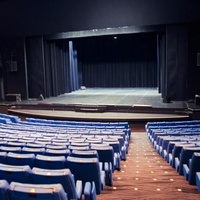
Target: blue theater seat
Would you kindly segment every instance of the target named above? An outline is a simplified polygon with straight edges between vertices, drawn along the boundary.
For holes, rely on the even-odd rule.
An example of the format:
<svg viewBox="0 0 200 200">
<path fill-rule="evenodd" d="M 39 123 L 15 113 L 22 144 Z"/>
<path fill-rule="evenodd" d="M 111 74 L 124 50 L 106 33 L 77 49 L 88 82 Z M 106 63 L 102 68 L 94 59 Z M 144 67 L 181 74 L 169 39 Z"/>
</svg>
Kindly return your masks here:
<svg viewBox="0 0 200 200">
<path fill-rule="evenodd" d="M 17 182 L 11 182 L 9 192 L 10 200 L 68 200 L 68 198 L 61 184 L 25 184 Z"/>
<path fill-rule="evenodd" d="M 7 154 L 6 161 L 7 159 L 7 164 L 11 165 L 15 165 L 19 166 L 24 165 L 28 165 L 32 168 L 34 165 L 35 158 L 35 154 L 22 154 L 10 152 Z"/>
<path fill-rule="evenodd" d="M 195 146 L 193 147 L 183 147 L 179 156 L 179 158 L 176 158 L 175 163 L 176 168 L 180 175 L 183 175 L 183 166 L 184 164 L 188 164 L 189 161 L 192 157 L 194 152 L 200 152 L 200 147 Z"/>
<path fill-rule="evenodd" d="M 75 182 L 74 177 L 69 169 L 53 170 L 44 169 L 38 168 L 33 168 L 32 171 L 32 180 L 34 184 L 47 184 L 60 183 L 63 187 L 69 199 L 81 199 L 82 193 L 84 192 L 82 188 L 82 181 L 78 180 L 75 185 Z M 90 183 L 86 185 L 85 192 L 89 190 L 90 192 L 92 187 L 91 187 Z M 91 194 L 86 193 L 86 196 L 91 195 Z"/>
<path fill-rule="evenodd" d="M 72 152 L 68 149 L 50 149 L 46 148 L 44 155 L 49 156 L 65 156 L 66 157 L 70 155 L 71 153 Z"/>
<path fill-rule="evenodd" d="M 21 151 L 21 153 L 28 154 L 33 154 L 37 155 L 38 154 L 42 154 L 40 155 L 44 154 L 45 150 L 45 148 L 41 147 L 23 147 Z"/>
<path fill-rule="evenodd" d="M 96 144 L 92 144 L 91 147 L 92 150 L 97 150 L 99 157 L 99 163 L 100 161 L 103 165 L 102 168 L 105 172 L 105 184 L 109 186 L 112 186 L 113 182 L 113 173 L 115 169 L 116 164 L 115 163 L 114 152 L 113 147 L 110 146 L 105 144 L 101 145 Z"/>
<path fill-rule="evenodd" d="M 24 183 L 30 183 L 30 179 L 31 169 L 28 165 L 19 166 L 11 165 L 0 164 L 0 179 L 4 179 L 8 181 L 8 183 L 11 183 L 13 181 Z"/>
<path fill-rule="evenodd" d="M 21 147 L 10 147 L 4 146 L 0 146 L 0 152 L 8 152 L 6 153 L 10 152 L 14 152 L 19 153 L 21 152 Z"/>
<path fill-rule="evenodd" d="M 184 164 L 183 167 L 183 172 L 184 176 L 190 185 L 196 185 L 196 173 L 199 172 L 200 172 L 200 153 L 196 152 L 194 152 L 192 157 L 189 161 L 188 164 Z"/>
<path fill-rule="evenodd" d="M 78 150 L 74 150 L 71 152 L 71 156 L 75 157 L 84 158 L 95 158 L 99 159 L 98 152 L 95 150 L 82 151 Z"/>
<path fill-rule="evenodd" d="M 53 156 L 39 155 L 40 154 L 36 155 L 35 162 L 35 167 L 46 169 L 62 169 L 66 168 L 66 160 L 65 156 Z"/>
<path fill-rule="evenodd" d="M 105 174 L 104 172 L 100 170 L 100 167 L 99 162 L 97 158 L 81 158 L 69 156 L 67 158 L 67 166 L 71 171 L 75 178 L 75 181 L 80 180 L 82 180 L 83 184 L 83 187 L 85 187 L 86 182 L 91 182 L 89 183 L 95 182 L 96 194 L 100 194 L 103 189 L 105 182 Z"/>
</svg>

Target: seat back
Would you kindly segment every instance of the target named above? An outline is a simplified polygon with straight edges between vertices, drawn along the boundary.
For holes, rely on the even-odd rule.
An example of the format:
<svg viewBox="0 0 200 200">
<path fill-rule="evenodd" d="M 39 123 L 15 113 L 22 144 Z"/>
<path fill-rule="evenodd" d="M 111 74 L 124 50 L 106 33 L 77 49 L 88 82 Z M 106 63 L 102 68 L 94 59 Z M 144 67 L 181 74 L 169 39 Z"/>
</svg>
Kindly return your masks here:
<svg viewBox="0 0 200 200">
<path fill-rule="evenodd" d="M 23 147 L 21 152 L 25 154 L 32 154 L 32 153 L 36 155 L 39 154 L 44 154 L 45 150 L 45 148 L 35 147 L 37 148 L 32 147 L 34 148 L 28 147 Z"/>
<path fill-rule="evenodd" d="M 111 163 L 112 167 L 112 171 L 114 172 L 114 152 L 113 147 L 105 144 L 101 145 L 103 146 L 94 144 L 92 146 L 91 144 L 91 149 L 93 150 L 97 150 L 99 157 L 99 162 L 105 163 L 106 162 Z"/>
<path fill-rule="evenodd" d="M 190 158 L 191 159 L 192 157 L 194 152 L 200 152 L 200 147 L 199 147 L 193 146 L 195 147 L 183 147 L 180 154 L 180 158 L 179 173 L 181 175 L 183 175 L 183 164 L 188 164 Z"/>
<path fill-rule="evenodd" d="M 11 183 L 13 181 L 24 183 L 30 183 L 30 178 L 31 170 L 29 166 L 27 165 L 20 166 L 10 165 L 0 164 L 0 179 L 4 179 L 7 180 L 8 183 Z"/>
<path fill-rule="evenodd" d="M 7 159 L 7 164 L 11 165 L 15 165 L 19 166 L 24 165 L 29 165 L 31 169 L 34 165 L 35 158 L 35 154 L 22 154 L 10 152 L 7 154 L 6 161 Z"/>
<path fill-rule="evenodd" d="M 99 160 L 98 152 L 95 150 L 82 151 L 80 150 L 73 150 L 71 154 L 71 156 L 75 157 L 84 158 L 98 158 Z"/>
<path fill-rule="evenodd" d="M 61 184 L 47 184 L 49 185 L 43 184 L 24 184 L 16 182 L 12 182 L 10 185 L 9 196 L 10 196 L 10 200 L 34 200 L 32 199 L 39 200 L 68 200 L 67 196 L 65 193 L 63 188 Z"/>
<path fill-rule="evenodd" d="M 53 156 L 61 156 L 68 157 L 66 156 L 70 155 L 71 151 L 68 149 L 47 149 L 46 148 L 45 153 L 44 155 Z"/>
<path fill-rule="evenodd" d="M 75 179 L 75 181 L 80 180 L 84 181 L 83 182 L 83 188 L 86 182 L 92 182 L 94 181 L 96 189 L 96 193 L 99 194 L 101 193 L 101 176 L 99 162 L 97 158 L 81 158 L 69 156 L 67 158 L 67 166 L 74 175 Z"/>
<path fill-rule="evenodd" d="M 193 154 L 189 168 L 189 172 L 188 179 L 189 184 L 194 185 L 196 185 L 196 172 L 200 172 L 200 153 L 198 152 L 194 152 Z"/>
<path fill-rule="evenodd" d="M 19 153 L 21 152 L 21 147 L 13 147 L 1 146 L 0 148 L 0 152 L 8 152 L 6 153 L 10 152 L 14 152 Z"/>
<path fill-rule="evenodd" d="M 32 170 L 32 180 L 34 184 L 49 184 L 60 183 L 63 187 L 69 199 L 77 199 L 77 195 L 76 188 L 75 184 L 74 177 L 69 169 L 54 170 L 50 170 L 38 168 L 34 167 Z"/>
<path fill-rule="evenodd" d="M 65 156 L 53 156 L 39 155 L 40 154 L 36 155 L 35 162 L 35 167 L 46 169 L 62 169 L 66 168 L 66 161 L 65 163 L 66 159 Z"/>
</svg>

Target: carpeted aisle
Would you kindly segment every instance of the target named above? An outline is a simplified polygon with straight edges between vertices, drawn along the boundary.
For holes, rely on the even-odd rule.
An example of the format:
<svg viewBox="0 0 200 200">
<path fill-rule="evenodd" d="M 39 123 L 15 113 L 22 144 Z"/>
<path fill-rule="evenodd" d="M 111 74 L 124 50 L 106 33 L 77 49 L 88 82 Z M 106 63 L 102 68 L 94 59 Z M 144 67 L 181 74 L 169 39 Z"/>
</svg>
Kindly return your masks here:
<svg viewBox="0 0 200 200">
<path fill-rule="evenodd" d="M 188 184 L 184 177 L 179 175 L 174 168 L 173 168 L 159 155 L 157 153 L 149 141 L 147 136 L 144 131 L 142 132 L 133 132 L 129 148 L 128 158 L 127 161 L 121 161 L 121 171 L 114 171 L 114 183 L 113 187 L 106 186 L 103 191 L 102 194 L 97 196 L 97 200 L 106 200 L 110 199 L 121 200 L 131 200 L 135 199 L 140 200 L 149 200 L 153 199 L 159 200 L 164 199 L 169 200 L 176 199 L 193 200 L 200 199 L 200 194 L 199 194 L 196 186 L 192 186 Z"/>
</svg>

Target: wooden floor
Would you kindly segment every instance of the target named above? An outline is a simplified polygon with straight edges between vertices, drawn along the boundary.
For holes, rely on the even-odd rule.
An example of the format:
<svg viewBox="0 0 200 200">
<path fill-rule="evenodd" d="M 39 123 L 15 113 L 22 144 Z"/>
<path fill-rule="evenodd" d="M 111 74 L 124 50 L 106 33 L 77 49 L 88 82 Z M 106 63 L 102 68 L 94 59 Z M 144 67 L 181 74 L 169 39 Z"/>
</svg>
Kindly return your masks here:
<svg viewBox="0 0 200 200">
<path fill-rule="evenodd" d="M 131 200 L 135 199 L 140 200 L 177 200 L 181 199 L 186 200 L 195 200 L 200 199 L 200 194 L 199 194 L 196 186 L 192 186 L 187 183 L 183 176 L 181 176 L 159 155 L 157 153 L 150 143 L 142 125 L 138 127 L 133 125 L 132 134 L 127 161 L 122 161 L 121 164 L 122 166 L 121 171 L 114 171 L 114 183 L 113 187 L 106 186 L 103 191 L 102 194 L 97 196 L 97 200 L 107 200 L 111 199 L 118 200 Z"/>
<path fill-rule="evenodd" d="M 66 120 L 70 120 L 91 121 L 126 121 L 130 122 L 135 121 L 133 122 L 142 121 L 156 121 L 165 120 L 163 121 L 170 120 L 184 120 L 189 118 L 189 116 L 184 114 L 178 114 L 148 113 L 136 113 L 116 112 L 108 112 L 100 113 L 82 112 L 66 111 L 54 110 L 50 110 L 18 109 L 12 109 L 12 108 L 8 110 L 10 114 L 16 115 L 22 117 L 20 118 L 27 117 L 31 117 L 40 118 L 51 119 Z"/>
</svg>

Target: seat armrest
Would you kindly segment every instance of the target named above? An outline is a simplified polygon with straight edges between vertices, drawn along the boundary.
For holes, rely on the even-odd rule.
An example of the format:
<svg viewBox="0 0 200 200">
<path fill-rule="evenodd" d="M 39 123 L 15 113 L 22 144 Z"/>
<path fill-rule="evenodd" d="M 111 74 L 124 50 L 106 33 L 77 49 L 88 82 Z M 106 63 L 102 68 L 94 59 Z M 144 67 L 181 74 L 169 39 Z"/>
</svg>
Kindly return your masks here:
<svg viewBox="0 0 200 200">
<path fill-rule="evenodd" d="M 76 188 L 78 199 L 81 199 L 83 189 L 83 185 L 81 180 L 77 180 L 76 183 Z"/>
<path fill-rule="evenodd" d="M 114 158 L 115 168 L 116 170 L 120 170 L 121 166 L 120 165 L 120 159 L 121 161 L 120 154 L 118 153 L 114 153 Z"/>
<path fill-rule="evenodd" d="M 84 190 L 84 194 L 85 200 L 90 200 L 91 189 L 92 187 L 90 182 L 86 182 L 85 185 Z"/>
<path fill-rule="evenodd" d="M 84 199 L 87 200 L 96 200 L 96 192 L 95 183 L 94 182 L 90 183 L 91 182 L 87 182 L 85 183 L 84 192 Z"/>
<path fill-rule="evenodd" d="M 99 166 L 101 171 L 103 170 L 103 163 L 101 162 L 99 162 Z"/>
<path fill-rule="evenodd" d="M 113 176 L 112 167 L 112 163 L 105 162 L 104 164 L 105 176 L 105 185 L 112 186 L 113 182 Z"/>
<path fill-rule="evenodd" d="M 186 180 L 188 180 L 189 173 L 189 169 L 187 165 L 188 164 L 183 164 L 183 173 Z"/>
<path fill-rule="evenodd" d="M 121 153 L 120 151 L 121 155 L 121 159 L 123 160 L 126 160 L 126 146 L 125 145 L 121 147 Z"/>
</svg>

